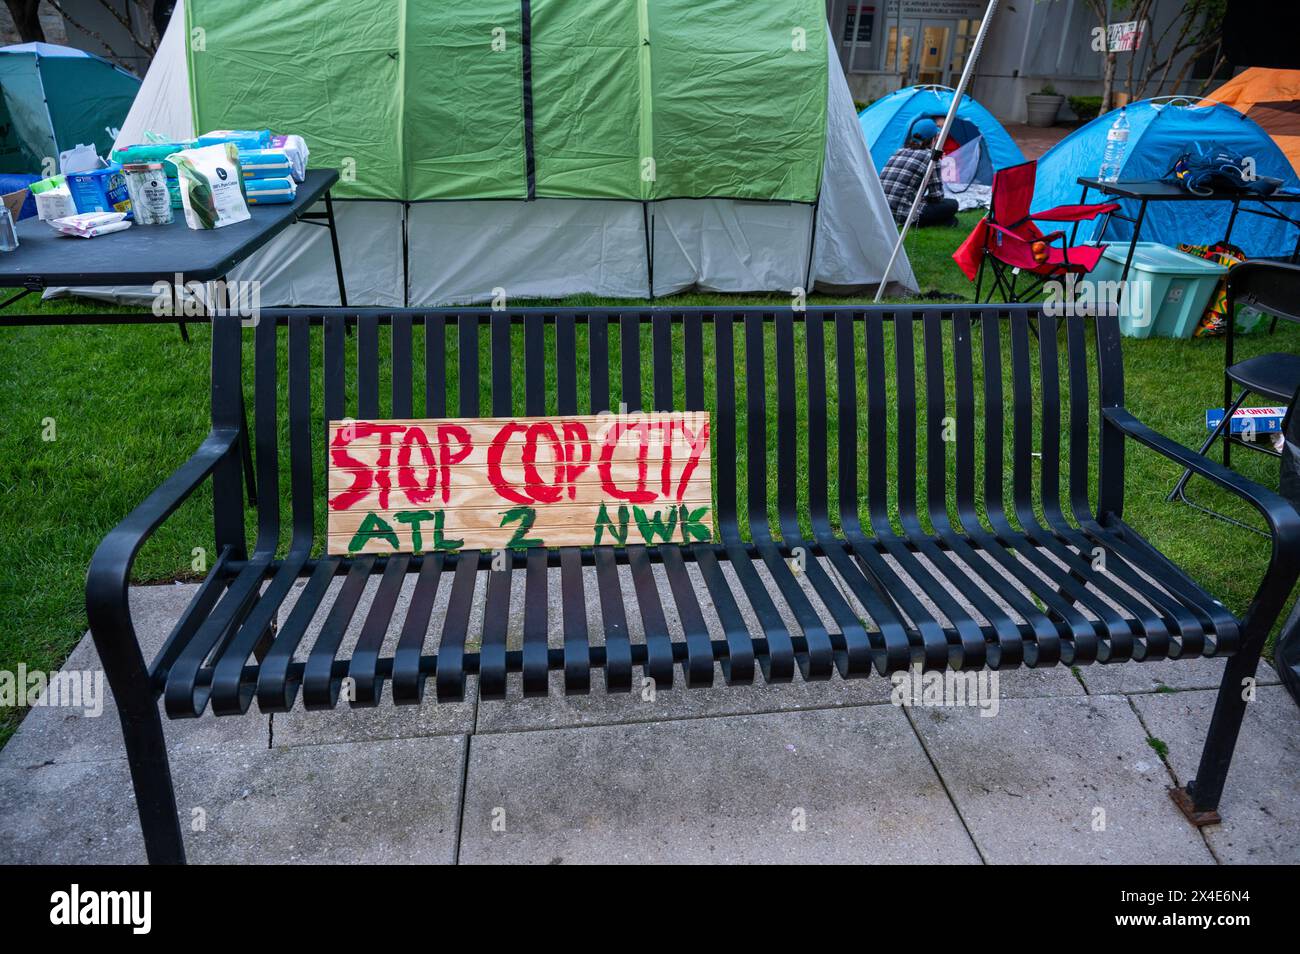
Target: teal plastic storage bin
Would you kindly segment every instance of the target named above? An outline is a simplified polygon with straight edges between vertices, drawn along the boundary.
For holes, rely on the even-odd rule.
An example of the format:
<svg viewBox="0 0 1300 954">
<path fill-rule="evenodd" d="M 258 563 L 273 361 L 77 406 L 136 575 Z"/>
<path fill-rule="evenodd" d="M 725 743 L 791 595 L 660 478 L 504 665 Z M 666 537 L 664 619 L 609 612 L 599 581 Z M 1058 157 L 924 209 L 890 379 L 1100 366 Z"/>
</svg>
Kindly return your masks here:
<svg viewBox="0 0 1300 954">
<path fill-rule="evenodd" d="M 1219 281 L 1228 272 L 1225 267 L 1157 243 L 1139 242 L 1134 250 L 1127 286 L 1121 290 L 1119 316 L 1122 334 L 1133 337 L 1191 337 Z M 1108 246 L 1101 260 L 1088 278 L 1097 282 L 1118 282 L 1123 270 L 1129 243 L 1119 242 Z"/>
</svg>

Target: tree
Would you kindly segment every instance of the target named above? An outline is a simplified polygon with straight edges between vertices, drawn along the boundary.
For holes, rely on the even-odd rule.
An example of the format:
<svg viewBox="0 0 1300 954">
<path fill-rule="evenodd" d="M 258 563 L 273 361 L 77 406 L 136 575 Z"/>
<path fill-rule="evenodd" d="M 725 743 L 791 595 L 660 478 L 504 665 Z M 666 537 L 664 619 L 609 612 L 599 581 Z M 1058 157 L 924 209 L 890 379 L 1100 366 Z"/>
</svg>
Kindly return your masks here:
<svg viewBox="0 0 1300 954">
<path fill-rule="evenodd" d="M 1134 99 L 1145 98 L 1149 85 L 1159 75 L 1153 92 L 1156 96 L 1162 93 L 1175 62 L 1182 58 L 1178 73 L 1174 76 L 1170 88 L 1175 91 L 1180 87 L 1196 62 L 1207 53 L 1216 51 L 1213 64 L 1201 88 L 1201 93 L 1226 60 L 1220 49 L 1223 20 L 1227 9 L 1226 0 L 1185 0 L 1178 15 L 1173 17 L 1150 46 L 1152 54 L 1139 74 L 1134 76 L 1135 57 L 1130 61 L 1127 84 L 1130 94 Z M 1155 0 L 1135 0 L 1135 9 L 1145 18 Z M 1172 42 L 1165 46 L 1172 35 Z"/>
<path fill-rule="evenodd" d="M 40 0 L 4 0 L 20 37 L 23 42 L 45 42 L 46 38 L 39 17 Z"/>
<path fill-rule="evenodd" d="M 99 5 L 122 26 L 134 47 L 148 58 L 152 58 L 157 49 L 159 37 L 153 26 L 152 5 L 144 0 L 126 0 L 124 11 L 116 0 L 98 0 Z M 105 49 L 102 55 L 127 69 L 131 68 L 128 62 L 117 55 L 104 37 L 69 13 L 60 0 L 47 0 L 52 8 L 76 29 L 100 42 Z M 6 0 L 13 9 L 13 0 Z"/>
<path fill-rule="evenodd" d="M 1153 80 L 1152 96 L 1162 94 L 1167 82 L 1174 91 L 1181 86 L 1196 61 L 1219 46 L 1227 0 L 1185 0 L 1158 36 L 1146 35 L 1143 40 L 1151 54 L 1140 68 L 1138 51 L 1129 54 L 1125 87 L 1131 100 L 1146 98 Z M 1105 43 L 1102 49 L 1103 71 L 1102 113 L 1112 108 L 1118 55 Z M 1156 0 L 1113 0 L 1114 13 L 1122 15 L 1124 20 L 1150 23 Z M 1094 12 L 1104 36 L 1109 24 L 1107 0 L 1087 0 L 1088 7 Z M 1210 71 L 1211 78 L 1224 63 L 1222 54 L 1218 54 Z M 1171 83 L 1169 77 L 1176 63 L 1180 66 Z"/>
</svg>

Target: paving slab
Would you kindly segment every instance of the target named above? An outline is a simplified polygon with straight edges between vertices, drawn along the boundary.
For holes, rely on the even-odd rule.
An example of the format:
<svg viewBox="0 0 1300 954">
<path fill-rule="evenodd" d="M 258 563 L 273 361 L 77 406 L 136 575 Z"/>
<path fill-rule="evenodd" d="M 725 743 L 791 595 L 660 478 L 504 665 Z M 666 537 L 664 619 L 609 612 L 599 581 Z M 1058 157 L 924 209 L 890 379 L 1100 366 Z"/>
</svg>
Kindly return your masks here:
<svg viewBox="0 0 1300 954">
<path fill-rule="evenodd" d="M 467 734 L 474 731 L 478 689 L 477 678 L 472 676 L 467 679 L 465 701 L 458 703 L 436 703 L 431 683 L 423 703 L 416 705 L 394 705 L 387 685 L 380 703 L 373 707 L 352 707 L 342 701 L 331 711 L 305 711 L 300 696 L 291 712 L 272 714 L 270 739 L 273 746 L 317 745 L 330 743 L 376 741 L 385 739 Z"/>
<path fill-rule="evenodd" d="M 125 757 L 118 713 L 106 680 L 102 679 L 102 665 L 90 635 L 86 634 L 61 668 L 64 673 L 98 673 L 104 693 L 104 705 L 97 715 L 82 708 L 39 706 L 30 708 L 20 726 L 0 753 L 0 767 L 27 767 L 51 763 L 110 760 Z M 266 745 L 269 737 L 268 718 L 253 711 L 242 717 L 215 717 L 209 712 L 195 720 L 163 720 L 169 751 L 175 754 L 193 750 L 200 751 L 227 745 Z M 198 588 L 196 584 L 130 587 L 129 598 L 138 637 L 147 661 L 155 655 Z"/>
<path fill-rule="evenodd" d="M 1125 696 L 1097 696 L 1081 698 L 1004 699 L 996 717 L 988 718 L 972 707 L 916 708 L 909 710 L 918 732 L 983 855 L 991 863 L 1213 863 L 1213 858 L 1201 837 L 1167 797 L 1172 778 L 1157 754 L 1148 744 L 1145 731 Z"/>
<path fill-rule="evenodd" d="M 1220 805 L 1223 823 L 1201 829 L 1217 857 L 1224 863 L 1300 864 L 1300 733 L 1300 710 L 1283 687 L 1260 686 L 1255 701 L 1248 706 Z M 1168 761 L 1180 786 L 1195 776 L 1216 694 L 1212 691 L 1192 691 L 1135 696 L 1132 700 L 1149 732 L 1168 746 Z"/>
<path fill-rule="evenodd" d="M 460 854 L 461 862 L 601 863 L 690 862 L 916 862 L 979 863 L 976 851 L 900 708 L 891 706 L 867 707 L 474 736 L 471 740 Z"/>
<path fill-rule="evenodd" d="M 465 751 L 465 737 L 439 737 L 277 749 L 233 745 L 211 752 L 186 752 L 171 759 L 180 816 L 203 829 L 185 831 L 188 859 L 197 863 L 445 863 L 454 860 Z M 0 769 L 0 863 L 139 863 L 145 860 L 126 760 Z"/>
<path fill-rule="evenodd" d="M 1089 693 L 1095 695 L 1146 693 L 1191 689 L 1217 689 L 1221 682 L 1227 657 L 1196 657 L 1187 659 L 1107 664 L 1091 664 L 1078 667 L 1078 674 Z M 1281 680 L 1267 661 L 1261 660 L 1256 673 L 1258 685 L 1279 685 Z"/>
</svg>

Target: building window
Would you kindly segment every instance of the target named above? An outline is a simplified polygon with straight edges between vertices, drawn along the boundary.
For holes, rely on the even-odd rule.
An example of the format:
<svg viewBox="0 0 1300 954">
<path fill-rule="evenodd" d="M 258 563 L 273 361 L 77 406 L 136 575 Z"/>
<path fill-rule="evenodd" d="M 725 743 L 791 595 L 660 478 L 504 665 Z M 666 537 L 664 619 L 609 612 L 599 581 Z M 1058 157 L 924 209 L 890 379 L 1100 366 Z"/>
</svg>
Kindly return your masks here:
<svg viewBox="0 0 1300 954">
<path fill-rule="evenodd" d="M 875 15 L 875 7 L 855 4 L 847 4 L 845 11 L 845 17 L 842 34 L 842 43 L 846 45 L 855 44 L 854 32 L 856 23 L 856 44 L 867 45 L 872 42 L 872 33 Z"/>
</svg>

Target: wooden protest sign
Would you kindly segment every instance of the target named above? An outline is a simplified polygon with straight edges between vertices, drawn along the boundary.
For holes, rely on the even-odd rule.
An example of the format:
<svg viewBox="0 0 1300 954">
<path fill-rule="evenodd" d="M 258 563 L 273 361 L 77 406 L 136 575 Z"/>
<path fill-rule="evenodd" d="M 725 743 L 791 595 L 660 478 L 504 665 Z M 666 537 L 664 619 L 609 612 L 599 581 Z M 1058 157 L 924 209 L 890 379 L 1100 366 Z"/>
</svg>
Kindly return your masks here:
<svg viewBox="0 0 1300 954">
<path fill-rule="evenodd" d="M 339 554 L 488 550 L 507 548 L 708 542 L 713 537 L 709 415 L 704 411 L 505 418 L 450 418 L 423 420 L 365 420 L 329 422 L 328 553 Z"/>
</svg>

